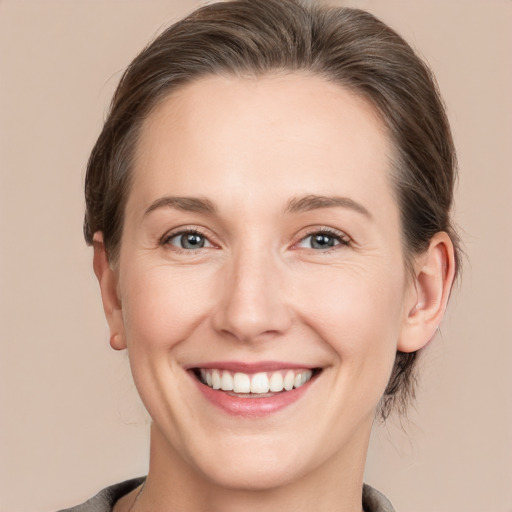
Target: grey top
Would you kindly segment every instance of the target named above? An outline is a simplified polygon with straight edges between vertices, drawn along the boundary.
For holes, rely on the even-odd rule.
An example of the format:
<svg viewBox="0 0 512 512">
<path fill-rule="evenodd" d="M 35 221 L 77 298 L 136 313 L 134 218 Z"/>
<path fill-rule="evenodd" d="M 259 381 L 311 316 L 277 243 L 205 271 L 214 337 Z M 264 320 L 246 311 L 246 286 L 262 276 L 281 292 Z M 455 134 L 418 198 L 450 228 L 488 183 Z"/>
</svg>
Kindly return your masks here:
<svg viewBox="0 0 512 512">
<path fill-rule="evenodd" d="M 70 508 L 58 512 L 111 512 L 115 503 L 121 498 L 143 483 L 146 477 L 136 478 L 137 479 L 128 480 L 106 488 L 84 503 Z M 381 493 L 365 483 L 363 489 L 363 508 L 365 512 L 395 512 L 395 511 L 388 499 Z"/>
</svg>

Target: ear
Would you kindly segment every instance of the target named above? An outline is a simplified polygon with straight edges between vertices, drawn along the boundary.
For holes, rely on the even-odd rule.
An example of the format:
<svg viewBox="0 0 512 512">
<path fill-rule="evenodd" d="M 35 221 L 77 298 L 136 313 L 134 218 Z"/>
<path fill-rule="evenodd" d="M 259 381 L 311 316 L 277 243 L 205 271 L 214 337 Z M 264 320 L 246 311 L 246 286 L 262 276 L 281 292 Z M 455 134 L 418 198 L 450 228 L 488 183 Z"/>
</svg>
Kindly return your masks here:
<svg viewBox="0 0 512 512">
<path fill-rule="evenodd" d="M 422 348 L 434 337 L 444 315 L 455 276 L 455 265 L 454 248 L 451 240 L 447 233 L 439 232 L 431 240 L 427 251 L 418 256 L 415 262 L 414 280 L 409 286 L 410 292 L 405 311 L 406 316 L 398 342 L 397 349 L 403 352 L 413 352 Z"/>
<path fill-rule="evenodd" d="M 99 283 L 100 287 L 104 311 L 110 330 L 110 345 L 116 350 L 122 350 L 126 348 L 126 342 L 125 337 L 121 303 L 118 296 L 117 287 L 117 276 L 115 272 L 109 264 L 107 255 L 103 241 L 103 234 L 100 232 L 95 232 L 93 238 L 93 246 L 94 252 L 93 265 L 94 271 Z"/>
</svg>

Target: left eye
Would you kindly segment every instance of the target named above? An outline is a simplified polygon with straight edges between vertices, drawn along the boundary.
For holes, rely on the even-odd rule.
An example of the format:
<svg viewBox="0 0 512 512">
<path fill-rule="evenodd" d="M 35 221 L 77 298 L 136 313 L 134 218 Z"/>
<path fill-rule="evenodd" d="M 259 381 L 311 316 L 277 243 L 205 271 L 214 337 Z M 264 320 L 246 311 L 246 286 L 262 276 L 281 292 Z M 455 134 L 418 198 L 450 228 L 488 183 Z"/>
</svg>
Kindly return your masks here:
<svg viewBox="0 0 512 512">
<path fill-rule="evenodd" d="M 322 232 L 317 232 L 319 233 L 314 233 L 305 237 L 299 242 L 298 247 L 311 249 L 322 250 L 326 250 L 338 245 L 347 243 L 341 236 L 334 234 Z"/>
<path fill-rule="evenodd" d="M 212 245 L 205 236 L 197 232 L 190 231 L 176 234 L 168 238 L 166 242 L 167 243 L 181 249 L 190 250 L 195 250 L 200 249 L 206 247 L 211 247 Z"/>
</svg>

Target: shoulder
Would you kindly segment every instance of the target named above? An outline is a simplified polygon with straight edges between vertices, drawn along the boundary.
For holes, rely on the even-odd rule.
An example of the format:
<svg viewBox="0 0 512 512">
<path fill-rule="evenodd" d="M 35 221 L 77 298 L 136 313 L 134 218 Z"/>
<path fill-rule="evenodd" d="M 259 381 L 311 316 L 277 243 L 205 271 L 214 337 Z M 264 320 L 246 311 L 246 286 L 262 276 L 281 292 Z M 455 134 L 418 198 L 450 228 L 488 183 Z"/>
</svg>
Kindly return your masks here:
<svg viewBox="0 0 512 512">
<path fill-rule="evenodd" d="M 144 482 L 145 477 L 141 477 L 122 482 L 108 487 L 104 489 L 88 500 L 80 505 L 59 511 L 60 512 L 111 512 L 112 508 L 117 501 L 126 494 L 130 492 Z M 386 497 L 381 493 L 369 485 L 364 484 L 363 491 L 363 507 L 365 512 L 395 512 L 394 508 Z"/>
<path fill-rule="evenodd" d="M 111 512 L 114 505 L 119 499 L 133 490 L 144 482 L 145 477 L 141 477 L 122 482 L 108 487 L 104 489 L 94 496 L 82 504 L 66 509 L 62 510 L 58 512 Z"/>
<path fill-rule="evenodd" d="M 395 512 L 395 510 L 388 499 L 381 493 L 377 490 L 370 486 L 364 483 L 363 490 L 363 508 L 365 512 Z"/>
</svg>

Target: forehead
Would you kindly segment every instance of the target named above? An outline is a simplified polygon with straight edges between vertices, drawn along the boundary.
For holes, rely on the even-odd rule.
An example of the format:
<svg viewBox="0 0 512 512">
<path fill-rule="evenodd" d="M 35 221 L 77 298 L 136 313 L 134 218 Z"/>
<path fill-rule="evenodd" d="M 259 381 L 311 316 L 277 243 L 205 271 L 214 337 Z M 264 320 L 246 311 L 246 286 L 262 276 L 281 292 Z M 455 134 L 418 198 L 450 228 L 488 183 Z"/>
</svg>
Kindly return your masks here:
<svg viewBox="0 0 512 512">
<path fill-rule="evenodd" d="M 200 193 L 209 194 L 243 189 L 246 197 L 264 188 L 268 192 L 300 195 L 306 193 L 328 194 L 335 190 L 341 193 L 349 192 L 366 200 L 382 195 L 382 187 L 388 188 L 389 161 L 392 150 L 385 128 L 373 106 L 367 101 L 346 89 L 320 77 L 296 73 L 250 78 L 226 76 L 212 76 L 201 79 L 182 87 L 163 100 L 146 119 L 142 127 L 136 151 L 134 184 L 145 196 L 143 201 L 152 201 L 158 194 L 169 193 L 186 195 Z"/>
</svg>

